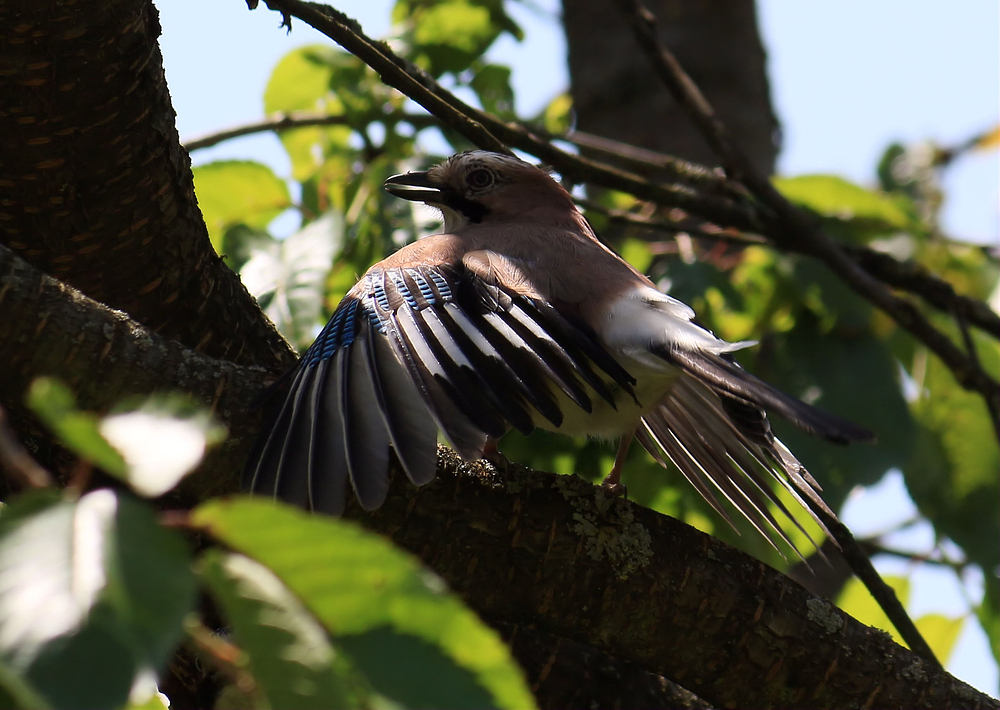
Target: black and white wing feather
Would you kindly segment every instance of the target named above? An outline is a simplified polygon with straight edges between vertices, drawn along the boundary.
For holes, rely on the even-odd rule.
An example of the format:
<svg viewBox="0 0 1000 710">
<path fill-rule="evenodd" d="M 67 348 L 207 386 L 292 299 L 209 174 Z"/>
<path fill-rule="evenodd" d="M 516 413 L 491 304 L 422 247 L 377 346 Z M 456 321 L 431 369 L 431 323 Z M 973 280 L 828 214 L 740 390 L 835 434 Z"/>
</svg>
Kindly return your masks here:
<svg viewBox="0 0 1000 710">
<path fill-rule="evenodd" d="M 558 428 L 566 405 L 591 412 L 595 395 L 615 406 L 615 390 L 632 393 L 633 378 L 604 349 L 590 329 L 565 317 L 550 305 L 483 279 L 461 265 L 416 265 L 371 269 L 344 300 L 294 372 L 289 390 L 252 452 L 244 473 L 246 487 L 312 509 L 339 515 L 346 505 L 345 491 L 349 482 L 364 509 L 380 507 L 387 493 L 390 445 L 411 482 L 421 486 L 435 477 L 437 435 L 438 428 L 465 459 L 480 457 L 488 437 L 498 438 L 512 426 L 526 433 L 543 420 Z"/>
</svg>

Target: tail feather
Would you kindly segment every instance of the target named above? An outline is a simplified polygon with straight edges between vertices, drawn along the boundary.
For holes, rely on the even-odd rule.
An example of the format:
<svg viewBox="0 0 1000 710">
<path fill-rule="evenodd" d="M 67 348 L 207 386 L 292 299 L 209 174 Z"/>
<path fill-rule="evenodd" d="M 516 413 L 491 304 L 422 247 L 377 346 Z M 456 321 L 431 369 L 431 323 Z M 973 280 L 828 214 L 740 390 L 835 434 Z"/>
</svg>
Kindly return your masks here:
<svg viewBox="0 0 1000 710">
<path fill-rule="evenodd" d="M 781 416 L 803 430 L 834 442 L 844 444 L 852 442 L 873 442 L 876 436 L 869 430 L 844 419 L 822 411 L 778 390 L 745 371 L 737 364 L 712 353 L 676 349 L 657 351 L 660 357 L 680 367 L 683 371 L 708 385 L 720 393 L 724 393 L 737 402 L 758 407 Z"/>
</svg>

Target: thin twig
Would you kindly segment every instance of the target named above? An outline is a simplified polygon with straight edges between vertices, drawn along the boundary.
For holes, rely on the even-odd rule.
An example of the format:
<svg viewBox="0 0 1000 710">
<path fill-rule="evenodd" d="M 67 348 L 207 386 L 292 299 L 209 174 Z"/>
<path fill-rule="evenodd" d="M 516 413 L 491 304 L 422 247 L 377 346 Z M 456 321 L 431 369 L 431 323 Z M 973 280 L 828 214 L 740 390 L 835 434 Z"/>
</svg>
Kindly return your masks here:
<svg viewBox="0 0 1000 710">
<path fill-rule="evenodd" d="M 931 273 L 921 264 L 911 261 L 900 261 L 891 256 L 864 246 L 841 245 L 842 249 L 868 272 L 890 286 L 919 296 L 930 305 L 948 313 L 962 313 L 967 323 L 1000 340 L 1000 317 L 984 302 L 956 293 L 952 285 Z M 631 167 L 638 176 L 659 171 L 678 181 L 711 193 L 745 198 L 745 188 L 706 167 L 643 148 L 578 131 L 564 136 L 533 129 L 548 140 L 562 140 L 620 160 Z M 376 121 L 391 125 L 407 123 L 418 129 L 440 125 L 440 120 L 429 114 L 399 113 L 373 115 L 370 119 L 316 112 L 302 111 L 281 114 L 186 140 L 184 144 L 188 152 L 213 146 L 226 140 L 264 132 L 280 132 L 304 127 L 338 125 L 356 126 L 358 122 Z M 706 231 L 693 225 L 696 219 L 690 218 L 692 226 L 679 229 L 675 223 L 637 216 L 625 211 L 605 209 L 588 202 L 587 209 L 602 212 L 614 221 L 631 223 L 673 233 L 684 231 L 696 236 L 726 241 L 741 241 L 734 230 L 724 227 Z M 783 246 L 788 251 L 805 253 L 793 243 Z M 976 247 L 954 240 L 948 240 L 954 245 Z M 766 239 L 751 238 L 747 241 L 766 243 Z"/>
<path fill-rule="evenodd" d="M 24 488 L 42 488 L 55 486 L 55 481 L 51 474 L 37 462 L 23 446 L 10 426 L 8 416 L 4 408 L 0 406 L 0 465 L 10 477 L 16 480 Z"/>
<path fill-rule="evenodd" d="M 744 154 L 737 147 L 701 92 L 657 36 L 655 17 L 637 0 L 615 0 L 633 29 L 639 42 L 651 61 L 656 73 L 720 158 L 728 175 L 744 183 L 753 194 L 772 211 L 774 216 L 764 233 L 782 246 L 795 245 L 796 249 L 821 260 L 853 290 L 869 300 L 934 352 L 949 368 L 963 388 L 981 393 L 992 418 L 996 435 L 1000 440 L 1000 418 L 993 413 L 1000 413 L 1000 383 L 990 376 L 946 336 L 931 325 L 914 303 L 896 296 L 888 287 L 859 265 L 818 228 L 817 221 L 788 202 L 765 177 L 758 174 Z"/>
<path fill-rule="evenodd" d="M 236 126 L 183 141 L 184 148 L 189 152 L 213 146 L 226 140 L 264 132 L 278 132 L 307 127 L 324 126 L 355 126 L 372 122 L 380 122 L 392 127 L 399 123 L 408 123 L 418 129 L 439 125 L 440 121 L 436 117 L 426 114 L 399 113 L 379 114 L 368 117 L 333 115 L 326 112 L 310 111 L 291 112 L 274 114 L 262 120 Z"/>
<path fill-rule="evenodd" d="M 850 285 L 895 317 L 902 305 L 888 290 L 852 261 L 794 207 L 783 198 L 765 178 L 757 174 L 749 161 L 730 138 L 728 132 L 698 88 L 663 44 L 656 33 L 655 18 L 638 0 L 615 0 L 631 25 L 640 44 L 650 59 L 658 75 L 719 156 L 730 176 L 741 180 L 763 202 L 772 208 L 777 216 L 777 226 L 783 228 L 785 241 L 798 243 L 828 264 Z M 892 590 L 882 579 L 851 532 L 829 509 L 806 490 L 801 490 L 809 506 L 831 532 L 851 568 L 873 596 L 912 650 L 940 668 L 940 663 Z"/>
<path fill-rule="evenodd" d="M 282 13 L 284 17 L 297 17 L 329 37 L 377 71 L 384 82 L 405 94 L 480 148 L 510 153 L 504 143 L 537 157 L 554 168 L 566 179 L 576 184 L 589 183 L 625 192 L 663 205 L 682 208 L 716 223 L 756 232 L 762 225 L 750 200 L 736 201 L 718 196 L 703 195 L 687 185 L 653 183 L 627 171 L 563 151 L 519 124 L 507 123 L 466 104 L 442 87 L 423 70 L 393 53 L 384 42 L 376 42 L 362 32 L 358 23 L 337 10 L 324 5 L 296 0 L 267 0 L 268 7 Z"/>
<path fill-rule="evenodd" d="M 733 243 L 739 246 L 766 246 L 770 244 L 764 237 L 717 226 L 692 217 L 678 208 L 668 210 L 663 217 L 647 217 L 624 210 L 609 208 L 591 200 L 575 198 L 576 204 L 586 210 L 603 215 L 612 221 L 671 234 L 686 233 L 693 237 Z"/>
</svg>

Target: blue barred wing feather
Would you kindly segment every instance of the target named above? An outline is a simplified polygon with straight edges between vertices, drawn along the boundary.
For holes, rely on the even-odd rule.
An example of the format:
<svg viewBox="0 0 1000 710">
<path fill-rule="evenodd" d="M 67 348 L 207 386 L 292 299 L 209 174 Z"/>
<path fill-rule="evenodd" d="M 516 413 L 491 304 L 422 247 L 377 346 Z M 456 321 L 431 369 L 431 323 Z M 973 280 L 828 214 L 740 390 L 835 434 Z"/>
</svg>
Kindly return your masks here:
<svg viewBox="0 0 1000 710">
<path fill-rule="evenodd" d="M 339 515 L 345 507 L 348 485 L 366 510 L 380 507 L 387 493 L 390 445 L 409 479 L 419 486 L 434 478 L 438 429 L 465 459 L 480 458 L 488 437 L 500 438 L 511 426 L 527 434 L 541 421 L 558 428 L 566 405 L 591 412 L 595 396 L 614 404 L 614 390 L 632 391 L 633 379 L 602 346 L 591 330 L 559 313 L 553 306 L 486 281 L 459 265 L 413 266 L 371 269 L 340 305 L 295 370 L 287 393 L 250 456 L 244 475 L 247 488 L 316 510 Z"/>
</svg>

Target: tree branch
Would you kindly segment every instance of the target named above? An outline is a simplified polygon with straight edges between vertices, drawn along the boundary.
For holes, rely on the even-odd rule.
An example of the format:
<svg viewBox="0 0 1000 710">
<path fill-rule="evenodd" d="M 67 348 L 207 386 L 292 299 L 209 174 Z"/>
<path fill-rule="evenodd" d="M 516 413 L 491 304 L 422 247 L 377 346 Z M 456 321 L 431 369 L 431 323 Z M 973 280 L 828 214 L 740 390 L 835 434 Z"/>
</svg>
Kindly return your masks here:
<svg viewBox="0 0 1000 710">
<path fill-rule="evenodd" d="M 337 10 L 325 5 L 297 0 L 267 0 L 268 7 L 281 12 L 284 17 L 294 16 L 309 24 L 357 56 L 378 72 L 385 83 L 401 91 L 480 148 L 494 150 L 498 139 L 502 141 L 499 152 L 509 152 L 504 143 L 536 156 L 556 169 L 564 178 L 575 183 L 592 183 L 627 192 L 661 204 L 680 207 L 702 215 L 714 222 L 756 231 L 760 227 L 755 211 L 747 201 L 739 202 L 720 197 L 702 195 L 687 185 L 654 184 L 634 174 L 563 151 L 518 124 L 507 123 L 467 105 L 442 87 L 424 71 L 393 53 L 384 42 L 376 42 L 362 32 L 358 23 Z M 484 130 L 490 138 L 482 138 Z"/>
<path fill-rule="evenodd" d="M 598 488 L 578 478 L 534 471 L 512 463 L 503 474 L 484 462 L 464 464 L 453 451 L 439 448 L 438 481 L 417 490 L 397 471 L 385 507 L 366 514 L 353 503 L 348 514 L 416 553 L 486 618 L 529 627 L 541 633 L 582 643 L 676 682 L 716 707 L 872 707 L 889 708 L 996 707 L 996 702 L 949 676 L 945 671 L 892 642 L 888 635 L 863 625 L 764 564 L 676 520 L 621 499 L 608 500 Z"/>
<path fill-rule="evenodd" d="M 950 314 L 961 315 L 969 325 L 975 326 L 992 337 L 1000 339 L 1000 317 L 984 302 L 957 293 L 951 284 L 929 272 L 919 262 L 900 261 L 889 255 L 864 246 L 840 245 L 845 252 L 864 269 L 889 286 L 915 294 L 936 308 Z M 735 199 L 745 199 L 746 191 L 742 185 L 717 174 L 714 170 L 653 151 L 579 131 L 559 136 L 525 126 L 523 130 L 534 131 L 549 140 L 562 140 L 626 163 L 637 175 L 666 177 L 713 194 L 725 195 Z M 358 119 L 318 112 L 301 111 L 277 115 L 186 140 L 184 145 L 188 152 L 210 147 L 229 139 L 265 132 L 280 132 L 304 127 L 338 125 L 356 126 Z M 676 233 L 682 231 L 694 236 L 724 241 L 769 244 L 768 240 L 700 220 L 683 213 L 668 214 L 666 220 L 640 216 L 626 211 L 606 208 L 592 201 L 577 200 L 586 209 L 602 213 L 615 221 Z M 427 114 L 399 113 L 375 116 L 371 120 L 389 124 L 407 123 L 418 129 L 441 125 L 437 118 Z M 806 254 L 793 243 L 781 245 L 785 251 Z"/>
<path fill-rule="evenodd" d="M 404 113 L 376 114 L 367 121 L 354 116 L 332 115 L 325 112 L 311 111 L 298 111 L 296 112 L 274 114 L 262 120 L 236 126 L 216 132 L 188 139 L 183 142 L 185 149 L 190 152 L 213 146 L 230 139 L 266 132 L 280 132 L 298 128 L 320 126 L 344 126 L 357 127 L 358 123 L 379 122 L 392 126 L 401 123 L 407 123 L 418 129 L 441 125 L 440 121 L 432 115 Z"/>
<path fill-rule="evenodd" d="M 662 693 L 660 675 L 673 680 L 717 706 L 856 707 L 870 699 L 881 707 L 998 707 L 986 697 L 892 643 L 885 634 L 864 627 L 758 561 L 680 523 L 622 500 L 609 501 L 593 486 L 577 477 L 538 473 L 511 463 L 504 478 L 486 463 L 462 464 L 451 450 L 440 449 L 439 482 L 417 490 L 397 474 L 386 507 L 374 514 L 352 511 L 365 525 L 389 533 L 445 577 L 475 609 L 489 618 L 591 646 L 654 675 L 633 675 L 634 683 L 649 683 L 649 694 Z M 237 490 L 236 473 L 258 425 L 247 405 L 267 382 L 266 372 L 206 357 L 149 332 L 137 323 L 45 275 L 0 246 L 0 318 L 9 337 L 0 340 L 0 362 L 8 376 L 0 380 L 0 398 L 14 402 L 37 374 L 57 375 L 70 383 L 85 408 L 104 410 L 123 395 L 178 388 L 209 405 L 231 432 L 226 445 L 213 452 L 170 503 L 177 504 Z"/>
<path fill-rule="evenodd" d="M 904 303 L 891 295 L 886 288 L 853 262 L 824 234 L 813 225 L 775 189 L 767 179 L 757 173 L 751 164 L 730 138 L 726 129 L 700 91 L 656 34 L 656 17 L 637 0 L 615 0 L 633 28 L 639 43 L 650 59 L 657 74 L 721 158 L 729 176 L 742 180 L 754 194 L 777 213 L 780 227 L 789 231 L 788 241 L 823 260 L 854 289 L 880 306 L 899 322 L 898 312 Z M 824 523 L 840 546 L 847 561 L 909 646 L 931 663 L 940 665 L 933 652 L 892 590 L 882 579 L 851 533 L 808 488 L 795 485 L 811 509 Z M 944 338 L 925 321 L 926 329 Z M 910 303 L 906 307 L 922 319 Z"/>
<path fill-rule="evenodd" d="M 82 408 L 104 411 L 129 396 L 145 396 L 155 392 L 181 391 L 190 394 L 229 426 L 228 442 L 212 452 L 200 469 L 212 474 L 187 478 L 179 496 L 190 502 L 237 490 L 237 476 L 247 449 L 259 425 L 257 413 L 251 411 L 251 402 L 258 396 L 269 376 L 263 368 L 244 367 L 205 356 L 153 333 L 124 314 L 86 297 L 75 289 L 43 273 L 0 244 L 0 319 L 5 337 L 0 338 L 0 399 L 16 409 L 30 383 L 39 376 L 57 376 L 69 385 Z"/>
<path fill-rule="evenodd" d="M 1000 385 L 924 317 L 913 303 L 895 296 L 888 288 L 855 262 L 825 234 L 820 230 L 815 222 L 785 199 L 766 178 L 756 173 L 749 161 L 737 147 L 707 101 L 674 57 L 658 38 L 655 30 L 656 18 L 637 0 L 615 0 L 662 81 L 719 156 L 728 175 L 741 181 L 776 216 L 764 232 L 782 245 L 795 244 L 798 249 L 821 260 L 851 288 L 878 307 L 935 353 L 949 368 L 964 388 L 982 394 L 999 440 L 1000 432 Z"/>
</svg>

